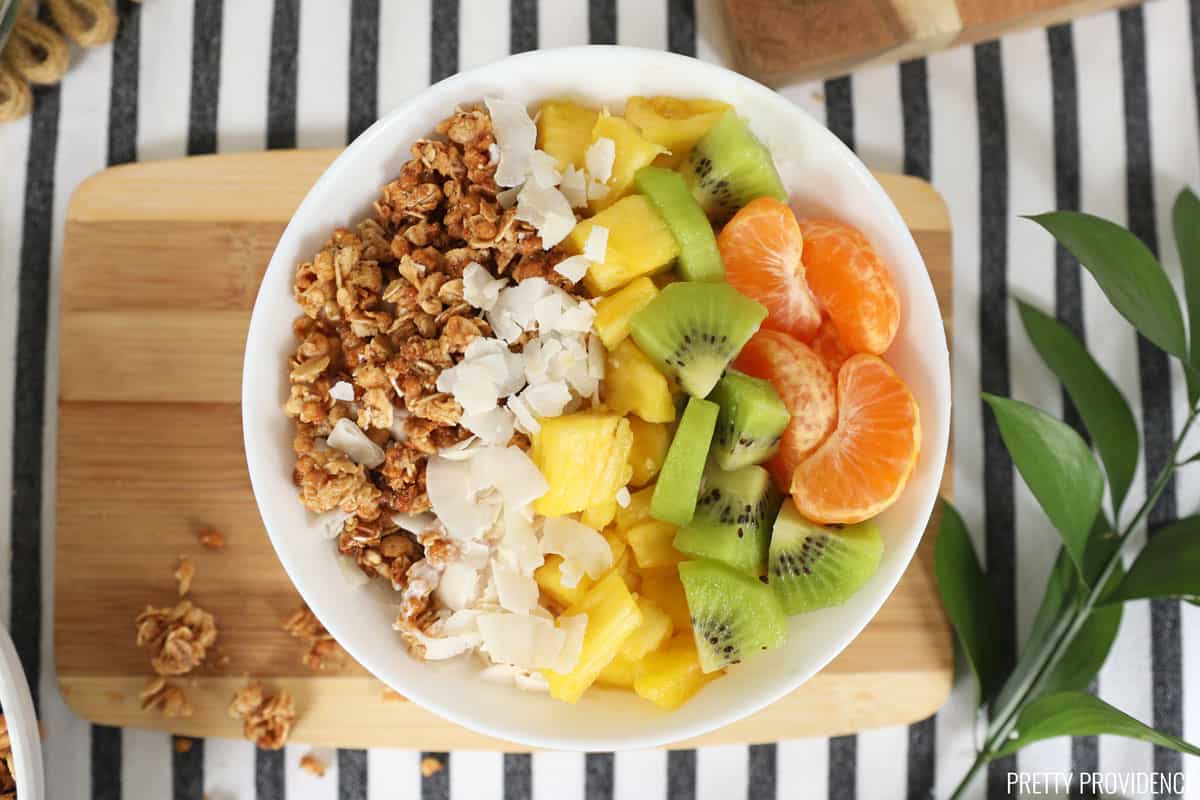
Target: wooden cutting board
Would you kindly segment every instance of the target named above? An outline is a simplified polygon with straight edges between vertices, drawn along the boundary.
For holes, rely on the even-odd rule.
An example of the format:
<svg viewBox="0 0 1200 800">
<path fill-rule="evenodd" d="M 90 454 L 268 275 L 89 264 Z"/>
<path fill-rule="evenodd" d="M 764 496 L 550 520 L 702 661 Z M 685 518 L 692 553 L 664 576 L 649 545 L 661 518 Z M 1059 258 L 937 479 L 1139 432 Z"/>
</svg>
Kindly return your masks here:
<svg viewBox="0 0 1200 800">
<path fill-rule="evenodd" d="M 238 402 L 243 341 L 258 283 L 284 225 L 311 184 L 337 153 L 325 150 L 210 156 L 113 168 L 84 181 L 72 198 L 67 214 L 62 301 L 56 560 L 55 645 L 58 676 L 65 699 L 81 716 L 102 724 L 154 728 L 192 736 L 240 736 L 240 725 L 224 714 L 229 699 L 249 674 L 295 694 L 299 713 L 293 741 L 351 747 L 384 746 L 442 749 L 512 749 L 512 745 L 471 733 L 403 700 L 385 697 L 384 686 L 348 660 L 317 675 L 300 665 L 303 645 L 282 632 L 279 621 L 301 603 L 269 544 L 254 504 L 244 462 Z M 837 660 L 799 690 L 755 716 L 702 738 L 703 743 L 750 742 L 845 732 L 924 719 L 942 704 L 951 687 L 953 660 L 949 631 L 934 586 L 930 539 L 878 616 Z M 216 616 L 220 629 L 219 658 L 188 680 L 195 716 L 171 720 L 140 710 L 137 694 L 149 672 L 146 654 L 134 646 L 133 618 L 145 604 L 170 605 L 177 595 L 172 573 L 179 555 L 191 557 L 197 568 L 191 597 Z M 931 270 L 949 326 L 951 263 L 950 223 L 941 197 L 920 179 L 879 176 L 906 218 Z M 194 536 L 200 526 L 212 526 L 226 535 L 225 551 L 206 551 Z"/>
</svg>

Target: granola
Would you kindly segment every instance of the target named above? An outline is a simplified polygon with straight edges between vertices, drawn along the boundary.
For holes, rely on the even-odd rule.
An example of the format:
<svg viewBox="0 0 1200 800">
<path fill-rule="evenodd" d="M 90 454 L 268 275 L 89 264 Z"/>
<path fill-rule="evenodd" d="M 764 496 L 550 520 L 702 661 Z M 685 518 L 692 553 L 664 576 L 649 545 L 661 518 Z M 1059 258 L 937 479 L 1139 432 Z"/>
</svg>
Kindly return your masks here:
<svg viewBox="0 0 1200 800">
<path fill-rule="evenodd" d="M 301 757 L 299 764 L 300 768 L 312 775 L 316 777 L 321 778 L 325 776 L 328 766 L 326 762 L 312 753 L 307 753 Z"/>
<path fill-rule="evenodd" d="M 300 662 L 313 671 L 318 671 L 323 668 L 325 659 L 333 655 L 338 649 L 337 643 L 307 606 L 302 604 L 300 608 L 293 612 L 282 624 L 283 629 L 293 637 L 304 641 L 309 646 Z"/>
<path fill-rule="evenodd" d="M 149 677 L 139 696 L 143 710 L 158 710 L 166 718 L 190 717 L 195 711 L 183 689 L 176 685 L 171 684 L 162 675 Z"/>
<path fill-rule="evenodd" d="M 229 716 L 243 721 L 243 735 L 261 749 L 278 750 L 284 746 L 296 717 L 293 697 L 286 691 L 267 697 L 260 682 L 252 681 L 237 692 L 232 699 L 229 709 Z"/>
<path fill-rule="evenodd" d="M 177 567 L 173 575 L 178 584 L 178 594 L 181 598 L 185 596 L 189 593 L 195 573 L 195 563 L 189 558 L 182 556 L 179 559 Z"/>
<path fill-rule="evenodd" d="M 171 608 L 147 605 L 138 615 L 135 621 L 137 646 L 149 649 L 151 656 L 151 665 L 155 673 L 161 676 L 179 676 L 191 672 L 204 662 L 208 650 L 218 639 L 218 631 L 214 617 L 186 600 L 182 600 Z"/>
<path fill-rule="evenodd" d="M 6 720 L 3 713 L 0 713 L 0 800 L 15 800 L 16 796 L 15 771 L 15 764 Z"/>
</svg>

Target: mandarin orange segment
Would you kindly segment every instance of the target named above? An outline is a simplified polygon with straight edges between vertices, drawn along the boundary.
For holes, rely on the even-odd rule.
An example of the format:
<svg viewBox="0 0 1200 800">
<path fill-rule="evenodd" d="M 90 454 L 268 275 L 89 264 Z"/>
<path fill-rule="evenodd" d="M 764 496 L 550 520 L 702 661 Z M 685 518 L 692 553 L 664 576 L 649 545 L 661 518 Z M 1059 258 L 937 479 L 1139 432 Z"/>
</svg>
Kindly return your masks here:
<svg viewBox="0 0 1200 800">
<path fill-rule="evenodd" d="M 808 344 L 834 376 L 837 374 L 841 367 L 854 353 L 844 345 L 830 319 L 825 318 L 812 341 Z"/>
<path fill-rule="evenodd" d="M 854 227 L 831 220 L 805 220 L 798 223 L 804 239 L 804 259 L 808 284 L 821 306 L 831 319 L 842 342 L 853 352 L 881 355 L 888 349 L 897 332 L 900 318 L 899 296 L 886 267 L 864 235 Z"/>
<path fill-rule="evenodd" d="M 782 435 L 779 451 L 766 465 L 776 485 L 785 493 L 791 485 L 794 470 L 833 430 L 837 414 L 834 377 L 809 347 L 790 336 L 776 331 L 760 330 L 747 343 L 734 363 L 735 368 L 747 374 L 769 380 L 792 416 Z"/>
<path fill-rule="evenodd" d="M 838 417 L 836 429 L 793 473 L 790 492 L 800 513 L 812 521 L 824 524 L 853 524 L 874 517 L 895 501 L 910 477 L 918 458 L 921 436 L 918 407 L 907 385 L 886 362 L 876 356 L 860 353 L 847 360 L 838 373 Z"/>
<path fill-rule="evenodd" d="M 717 242 L 726 271 L 726 280 L 741 292 L 763 304 L 769 311 L 762 327 L 787 333 L 807 342 L 816 332 L 821 319 L 817 305 L 805 279 L 805 269 L 802 259 L 804 241 L 800 228 L 790 207 L 774 198 L 763 197 L 746 204 L 721 230 Z"/>
</svg>

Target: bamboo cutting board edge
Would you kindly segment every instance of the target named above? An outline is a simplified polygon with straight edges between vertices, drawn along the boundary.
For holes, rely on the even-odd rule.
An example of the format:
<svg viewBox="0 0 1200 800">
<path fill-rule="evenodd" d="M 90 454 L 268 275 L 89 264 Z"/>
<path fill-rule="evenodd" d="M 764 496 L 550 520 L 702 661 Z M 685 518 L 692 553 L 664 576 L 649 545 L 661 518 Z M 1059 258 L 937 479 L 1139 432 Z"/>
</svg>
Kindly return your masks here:
<svg viewBox="0 0 1200 800">
<path fill-rule="evenodd" d="M 246 316 L 274 242 L 303 193 L 337 151 L 278 151 L 131 165 L 107 171 L 87 180 L 70 202 L 64 260 L 55 647 L 60 687 L 69 705 L 85 718 L 104 724 L 146 727 L 194 736 L 239 736 L 239 724 L 223 715 L 228 698 L 248 673 L 293 690 L 303 706 L 292 741 L 345 746 L 405 746 L 429 749 L 514 749 L 513 745 L 473 734 L 407 702 L 384 702 L 382 685 L 354 664 L 335 675 L 305 673 L 298 663 L 301 646 L 278 631 L 278 619 L 299 602 L 270 549 L 248 489 L 241 449 L 237 391 Z M 950 692 L 953 669 L 949 630 L 932 584 L 932 538 L 928 538 L 883 611 L 839 658 L 796 692 L 753 716 L 697 740 L 702 744 L 764 741 L 811 735 L 833 735 L 927 718 Z M 204 674 L 188 690 L 199 712 L 189 720 L 168 720 L 139 710 L 136 697 L 148 668 L 132 644 L 132 616 L 146 602 L 167 603 L 175 590 L 169 571 L 182 551 L 197 560 L 196 601 L 232 624 L 222 624 L 222 641 L 234 659 L 222 675 Z M 950 227 L 945 205 L 932 187 L 917 178 L 878 176 L 902 211 L 929 265 L 949 321 Z M 272 574 L 259 591 L 246 594 L 203 585 L 204 577 L 223 572 L 245 581 L 241 563 Z M 204 520 L 235 531 L 226 554 L 208 554 L 196 546 L 190 530 Z M 185 449 L 211 467 L 193 486 L 179 486 L 169 475 L 180 467 L 175 451 Z M 138 459 L 118 455 L 131 418 L 142 424 Z M 187 437 L 192 423 L 225 432 L 202 446 Z M 92 531 L 112 525 L 129 533 L 100 545 Z M 272 185 L 272 193 L 228 190 L 245 180 Z M 175 362 L 181 346 L 205 330 L 211 333 L 192 345 L 181 366 Z M 216 247 L 229 256 L 214 268 L 202 250 Z M 159 501 L 130 516 L 131 507 L 149 492 Z M 97 492 L 96 473 L 109 480 L 104 492 Z M 164 546 L 147 550 L 138 544 L 162 539 Z M 155 328 L 163 331 L 151 347 L 144 344 Z M 201 371 L 208 379 L 179 386 Z"/>
</svg>

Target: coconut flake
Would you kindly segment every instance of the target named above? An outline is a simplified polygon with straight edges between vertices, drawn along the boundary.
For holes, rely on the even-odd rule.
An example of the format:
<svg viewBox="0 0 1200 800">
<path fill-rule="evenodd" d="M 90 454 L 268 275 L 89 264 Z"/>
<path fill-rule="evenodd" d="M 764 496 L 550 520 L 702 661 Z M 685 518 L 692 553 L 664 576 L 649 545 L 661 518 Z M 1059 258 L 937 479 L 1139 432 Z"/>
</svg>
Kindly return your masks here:
<svg viewBox="0 0 1200 800">
<path fill-rule="evenodd" d="M 535 149 L 537 132 L 536 126 L 521 103 L 486 96 L 484 100 L 492 120 L 493 129 L 500 152 L 495 177 L 497 185 L 504 187 L 516 186 L 522 183 L 529 171 L 531 157 Z"/>
<path fill-rule="evenodd" d="M 515 417 L 515 427 L 520 431 L 528 435 L 533 435 L 540 431 L 540 424 L 529 408 L 527 402 L 520 396 L 508 397 L 506 404 Z"/>
<path fill-rule="evenodd" d="M 462 427 L 475 434 L 484 442 L 490 444 L 506 444 L 512 437 L 514 430 L 514 416 L 508 409 L 498 406 L 494 406 L 488 410 L 481 413 L 463 414 L 460 420 Z"/>
<path fill-rule="evenodd" d="M 513 569 L 499 559 L 492 559 L 492 574 L 494 578 L 501 607 L 516 614 L 527 614 L 538 605 L 538 587 L 532 577 Z"/>
<path fill-rule="evenodd" d="M 494 409 L 500 396 L 499 388 L 494 381 L 493 375 L 487 366 L 471 362 L 462 362 L 457 365 L 442 372 L 437 379 L 436 388 L 440 391 L 451 393 L 462 407 L 465 414 L 477 414 Z"/>
<path fill-rule="evenodd" d="M 600 137 L 590 145 L 585 154 L 585 166 L 592 179 L 601 183 L 606 183 L 611 179 L 616 153 L 615 141 L 607 137 Z"/>
<path fill-rule="evenodd" d="M 375 468 L 384 462 L 386 458 L 384 450 L 368 438 L 355 422 L 347 418 L 341 418 L 335 425 L 327 440 L 329 447 L 339 450 L 347 455 L 356 463 L 369 468 Z"/>
<path fill-rule="evenodd" d="M 603 183 L 593 179 L 588 181 L 586 193 L 589 201 L 597 201 L 602 199 L 608 195 L 610 189 Z"/>
<path fill-rule="evenodd" d="M 583 255 L 589 260 L 596 263 L 601 263 L 605 260 L 608 243 L 609 231 L 607 227 L 598 225 L 593 225 L 584 246 Z"/>
<path fill-rule="evenodd" d="M 479 595 L 480 585 L 480 571 L 461 561 L 452 561 L 444 568 L 434 594 L 437 600 L 445 607 L 456 611 L 468 608 Z"/>
<path fill-rule="evenodd" d="M 556 167 L 557 163 L 554 157 L 543 151 L 536 150 L 530 156 L 529 163 L 530 177 L 542 187 L 551 187 L 559 185 L 561 177 Z"/>
<path fill-rule="evenodd" d="M 563 560 L 560 567 L 563 585 L 569 588 L 576 586 L 584 573 L 596 580 L 612 565 L 612 551 L 605 538 L 593 529 L 569 517 L 550 517 L 543 522 L 541 545 L 543 554 L 559 554 Z"/>
<path fill-rule="evenodd" d="M 518 195 L 516 218 L 530 224 L 537 230 L 542 242 L 543 249 L 549 250 L 563 240 L 570 232 L 575 224 L 575 216 L 568 201 L 558 189 L 551 187 L 544 187 L 533 181 L 527 181 Z"/>
<path fill-rule="evenodd" d="M 508 664 L 493 664 L 483 669 L 479 674 L 482 679 L 503 684 L 511 684 L 524 691 L 532 691 L 545 692 L 549 691 L 549 685 L 545 678 L 537 671 L 524 670 Z"/>
<path fill-rule="evenodd" d="M 524 669 L 538 669 L 554 666 L 561 652 L 566 639 L 566 633 L 558 628 L 553 621 L 538 616 L 501 613 L 485 613 L 478 618 L 478 626 L 482 636 L 482 647 L 494 661 L 511 664 Z"/>
<path fill-rule="evenodd" d="M 495 278 L 482 265 L 472 262 L 465 267 L 463 274 L 463 297 L 467 303 L 486 312 L 494 306 L 501 290 L 507 285 L 507 280 Z"/>
<path fill-rule="evenodd" d="M 588 360 L 588 371 L 590 376 L 598 380 L 603 380 L 605 373 L 605 353 L 602 341 L 597 334 L 593 333 L 589 336 L 587 344 Z"/>
<path fill-rule="evenodd" d="M 476 538 L 491 527 L 499 512 L 499 505 L 490 498 L 478 498 L 472 475 L 471 459 L 464 461 L 455 461 L 438 456 L 428 458 L 426 470 L 426 489 L 434 512 L 446 528 L 452 538 L 467 540 Z"/>
<path fill-rule="evenodd" d="M 562 174 L 559 185 L 560 190 L 573 208 L 587 207 L 587 178 L 584 172 L 577 169 L 572 165 L 568 165 Z"/>
<path fill-rule="evenodd" d="M 519 396 L 526 402 L 533 413 L 540 417 L 556 417 L 561 415 L 565 407 L 571 400 L 571 394 L 564 380 L 560 380 L 528 386 Z"/>
<path fill-rule="evenodd" d="M 464 461 L 474 457 L 482 447 L 477 436 L 472 435 L 460 442 L 450 445 L 439 450 L 439 454 L 442 458 L 453 461 Z"/>
<path fill-rule="evenodd" d="M 431 529 L 440 527 L 438 520 L 432 513 L 425 512 L 417 514 L 395 513 L 391 516 L 392 522 L 405 531 L 415 534 L 420 534 Z"/>
<path fill-rule="evenodd" d="M 617 491 L 615 495 L 615 500 L 618 506 L 622 508 L 628 508 L 631 503 L 631 495 L 627 486 L 622 486 Z"/>
<path fill-rule="evenodd" d="M 327 539 L 333 539 L 340 535 L 344 527 L 344 523 L 351 516 L 337 509 L 334 510 L 320 514 L 313 517 L 314 522 L 321 537 Z"/>
<path fill-rule="evenodd" d="M 355 398 L 354 388 L 351 384 L 345 381 L 337 381 L 331 388 L 329 392 L 330 397 L 337 401 L 346 402 L 353 402 Z"/>
<path fill-rule="evenodd" d="M 562 275 L 573 283 L 577 282 L 585 276 L 589 266 L 589 261 L 587 257 L 580 255 L 574 255 L 562 260 L 554 266 L 555 271 Z"/>
<path fill-rule="evenodd" d="M 575 615 L 560 617 L 557 621 L 558 626 L 565 634 L 564 642 L 553 669 L 560 674 L 566 674 L 572 672 L 577 665 L 581 654 L 589 616 L 585 613 Z"/>
<path fill-rule="evenodd" d="M 589 303 L 580 303 L 564 311 L 558 322 L 558 330 L 563 331 L 581 333 L 585 333 L 590 330 L 596 315 L 595 309 Z"/>
<path fill-rule="evenodd" d="M 504 519 L 504 534 L 496 548 L 497 557 L 513 569 L 524 575 L 530 575 L 545 562 L 539 542 L 531 524 L 518 513 L 507 510 Z"/>
<path fill-rule="evenodd" d="M 406 409 L 400 408 L 393 408 L 393 420 L 392 424 L 389 428 L 389 435 L 393 440 L 402 442 L 407 440 L 407 434 L 406 421 L 410 414 Z M 402 397 L 402 393 L 397 393 Z"/>
<path fill-rule="evenodd" d="M 528 505 L 545 493 L 549 487 L 547 481 L 527 454 L 518 447 L 491 447 L 483 450 L 471 463 L 471 479 L 476 487 L 494 487 L 508 508 L 517 508 Z"/>
<path fill-rule="evenodd" d="M 498 203 L 502 209 L 506 210 L 514 206 L 516 203 L 520 187 L 513 187 L 502 190 L 497 193 L 496 198 Z"/>
</svg>

